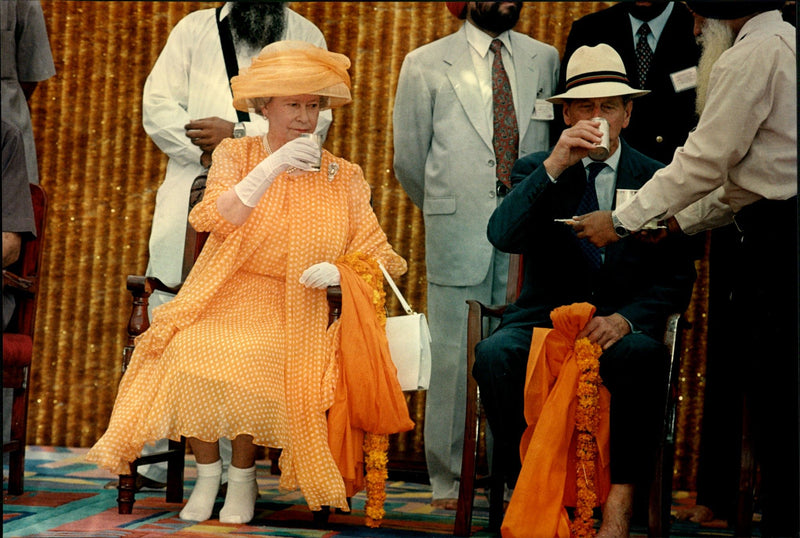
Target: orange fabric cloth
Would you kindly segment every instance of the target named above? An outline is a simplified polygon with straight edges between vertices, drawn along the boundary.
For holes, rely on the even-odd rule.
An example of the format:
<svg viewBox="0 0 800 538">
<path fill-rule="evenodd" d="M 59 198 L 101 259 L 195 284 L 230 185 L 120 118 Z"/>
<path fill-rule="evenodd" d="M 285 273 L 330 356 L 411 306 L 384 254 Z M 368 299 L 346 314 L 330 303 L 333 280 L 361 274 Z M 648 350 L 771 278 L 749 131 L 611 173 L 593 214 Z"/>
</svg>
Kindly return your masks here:
<svg viewBox="0 0 800 538">
<path fill-rule="evenodd" d="M 397 371 L 390 355 L 384 325 L 378 318 L 373 300 L 376 286 L 382 286 L 383 279 L 370 285 L 346 264 L 337 263 L 341 276 L 342 298 L 342 313 L 337 323 L 341 339 L 340 348 L 340 376 L 336 389 L 334 402 L 328 413 L 329 444 L 345 481 L 349 496 L 363 488 L 363 433 L 390 434 L 410 430 L 415 426 L 409 417 L 407 404 L 397 378 Z"/>
<path fill-rule="evenodd" d="M 554 329 L 534 328 L 527 367 L 525 389 L 525 417 L 528 424 L 520 445 L 522 467 L 515 489 L 504 518 L 501 531 L 504 538 L 536 537 L 541 538 L 566 538 L 570 537 L 569 520 L 565 506 L 576 506 L 576 465 L 575 424 L 576 390 L 580 373 L 577 366 L 573 347 L 577 335 L 594 314 L 595 308 L 586 302 L 556 308 L 551 314 Z M 595 479 L 598 502 L 605 502 L 610 484 L 609 453 L 609 418 L 610 396 L 607 388 L 600 386 L 600 422 L 596 436 L 598 451 L 597 473 Z"/>
</svg>

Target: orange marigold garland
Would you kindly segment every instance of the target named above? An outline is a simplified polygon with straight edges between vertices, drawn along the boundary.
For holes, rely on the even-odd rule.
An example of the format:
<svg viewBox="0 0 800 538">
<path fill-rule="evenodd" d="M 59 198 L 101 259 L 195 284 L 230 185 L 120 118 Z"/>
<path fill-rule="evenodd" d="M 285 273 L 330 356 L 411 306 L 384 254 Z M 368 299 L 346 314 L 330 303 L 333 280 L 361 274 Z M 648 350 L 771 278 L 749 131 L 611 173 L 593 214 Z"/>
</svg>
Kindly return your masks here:
<svg viewBox="0 0 800 538">
<path fill-rule="evenodd" d="M 366 499 L 365 506 L 365 524 L 369 527 L 379 527 L 385 514 L 384 503 L 386 498 L 385 485 L 388 475 L 387 467 L 389 442 L 387 434 L 373 434 L 365 431 L 363 444 L 365 467 Z M 342 256 L 338 261 L 351 267 L 373 290 L 372 300 L 380 325 L 384 327 L 386 322 L 385 303 L 385 293 L 383 285 L 383 275 L 376 261 L 358 252 Z"/>
<path fill-rule="evenodd" d="M 597 452 L 596 434 L 599 423 L 599 390 L 602 380 L 599 374 L 599 358 L 603 350 L 598 344 L 592 343 L 586 338 L 581 338 L 575 342 L 574 348 L 578 367 L 580 373 L 576 392 L 577 404 L 575 419 L 575 424 L 577 435 L 576 471 L 577 487 L 577 505 L 571 527 L 571 536 L 576 538 L 595 537 L 593 510 L 597 503 L 597 494 L 595 484 Z"/>
<path fill-rule="evenodd" d="M 388 434 L 374 434 L 366 432 L 363 445 L 365 457 L 366 474 L 365 478 L 367 494 L 365 505 L 365 522 L 367 527 L 379 527 L 385 514 L 384 503 L 386 498 L 385 485 L 388 475 L 387 467 L 388 459 Z"/>
</svg>

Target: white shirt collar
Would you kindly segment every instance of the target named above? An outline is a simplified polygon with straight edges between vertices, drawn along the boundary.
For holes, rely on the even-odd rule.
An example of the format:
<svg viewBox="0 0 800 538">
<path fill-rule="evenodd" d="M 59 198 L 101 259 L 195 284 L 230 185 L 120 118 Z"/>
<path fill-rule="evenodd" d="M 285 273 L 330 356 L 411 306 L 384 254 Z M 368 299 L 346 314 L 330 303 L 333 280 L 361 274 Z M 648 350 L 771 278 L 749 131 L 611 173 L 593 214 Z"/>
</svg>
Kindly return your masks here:
<svg viewBox="0 0 800 538">
<path fill-rule="evenodd" d="M 781 14 L 778 10 L 772 10 L 759 13 L 747 21 L 741 28 L 734 41 L 734 45 L 743 39 L 749 32 L 758 30 L 764 25 L 778 22 L 783 20 Z"/>
<path fill-rule="evenodd" d="M 495 39 L 501 40 L 509 55 L 513 56 L 513 51 L 511 45 L 511 40 L 509 31 L 505 31 L 494 38 L 484 32 L 468 21 L 465 22 L 467 41 L 481 57 L 485 58 L 488 52 L 492 41 Z"/>
<path fill-rule="evenodd" d="M 222 20 L 226 18 L 229 14 L 231 10 L 233 2 L 226 2 L 222 7 L 221 11 L 220 12 L 220 20 Z"/>
<path fill-rule="evenodd" d="M 655 50 L 656 46 L 674 7 L 672 2 L 670 2 L 661 14 L 649 21 L 644 21 L 641 20 L 629 15 L 632 26 L 634 41 L 634 48 L 637 38 L 638 40 L 637 33 L 640 27 L 646 22 L 651 30 L 651 36 L 648 37 L 648 42 L 653 50 Z"/>
</svg>

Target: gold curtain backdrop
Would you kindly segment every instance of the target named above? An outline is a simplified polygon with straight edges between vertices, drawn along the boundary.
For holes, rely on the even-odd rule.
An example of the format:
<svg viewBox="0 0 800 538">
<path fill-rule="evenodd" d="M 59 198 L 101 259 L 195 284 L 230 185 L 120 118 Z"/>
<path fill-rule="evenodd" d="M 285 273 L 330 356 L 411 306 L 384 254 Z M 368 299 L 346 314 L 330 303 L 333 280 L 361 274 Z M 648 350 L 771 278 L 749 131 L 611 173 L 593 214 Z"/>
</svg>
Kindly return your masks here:
<svg viewBox="0 0 800 538">
<path fill-rule="evenodd" d="M 141 120 L 142 89 L 147 76 L 174 25 L 192 10 L 219 6 L 218 2 L 69 1 L 41 0 L 58 74 L 38 86 L 31 103 L 42 184 L 50 200 L 37 326 L 28 436 L 29 444 L 80 447 L 90 447 L 104 431 L 115 399 L 130 302 L 124 283 L 128 274 L 142 274 L 147 264 L 147 245 L 156 192 L 165 173 L 166 158 L 144 133 Z M 361 165 L 373 190 L 374 209 L 392 244 L 409 262 L 409 272 L 397 282 L 414 308 L 424 312 L 426 294 L 423 223 L 420 211 L 411 202 L 393 175 L 391 114 L 398 75 L 404 56 L 411 50 L 457 30 L 460 24 L 441 2 L 292 2 L 290 6 L 320 27 L 331 50 L 346 54 L 352 60 L 353 104 L 335 111 L 326 146 L 329 150 Z M 694 489 L 703 394 L 707 273 L 703 261 L 688 318 L 693 325 L 684 342 L 684 364 L 681 374 L 678 444 L 675 487 Z M 553 45 L 562 53 L 573 19 L 608 6 L 613 2 L 528 2 L 516 29 Z M 418 428 L 394 440 L 397 450 L 420 452 L 425 393 L 416 393 L 407 397 Z M 388 294 L 391 313 L 402 312 L 392 294 Z"/>
</svg>

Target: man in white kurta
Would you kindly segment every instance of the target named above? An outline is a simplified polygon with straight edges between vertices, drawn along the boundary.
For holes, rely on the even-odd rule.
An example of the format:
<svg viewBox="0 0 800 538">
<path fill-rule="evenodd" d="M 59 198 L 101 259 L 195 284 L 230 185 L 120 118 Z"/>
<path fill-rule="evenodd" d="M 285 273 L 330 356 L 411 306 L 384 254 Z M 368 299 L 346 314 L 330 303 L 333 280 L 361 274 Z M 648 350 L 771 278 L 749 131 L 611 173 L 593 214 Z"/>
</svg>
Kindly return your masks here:
<svg viewBox="0 0 800 538">
<path fill-rule="evenodd" d="M 187 136 L 187 125 L 202 119 L 221 119 L 234 124 L 239 121 L 234 107 L 217 24 L 216 8 L 193 11 L 176 24 L 146 81 L 143 94 L 143 126 L 150 138 L 168 157 L 166 175 L 157 193 L 149 244 L 147 275 L 156 277 L 171 287 L 181 282 L 185 236 L 188 216 L 190 190 L 194 179 L 205 170 L 201 161 L 204 151 Z M 285 27 L 281 39 L 306 41 L 327 50 L 324 36 L 316 25 L 285 6 Z M 248 67 L 261 49 L 233 39 L 239 69 Z M 251 112 L 249 121 L 243 123 L 244 135 L 261 135 L 268 131 L 268 122 L 259 115 Z M 157 482 L 166 481 L 166 468 L 162 464 L 139 467 L 139 474 Z M 320 115 L 316 132 L 324 137 L 331 123 L 331 111 L 324 111 Z M 172 299 L 172 294 L 156 292 L 150 297 L 150 310 Z M 219 11 L 220 20 L 230 19 L 234 2 L 226 2 Z M 157 443 L 155 450 L 145 446 L 145 452 L 163 450 Z M 229 445 L 222 444 L 223 456 L 227 455 Z M 166 447 L 166 439 L 160 442 Z"/>
</svg>

